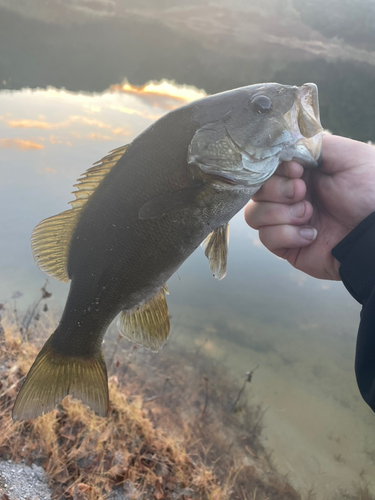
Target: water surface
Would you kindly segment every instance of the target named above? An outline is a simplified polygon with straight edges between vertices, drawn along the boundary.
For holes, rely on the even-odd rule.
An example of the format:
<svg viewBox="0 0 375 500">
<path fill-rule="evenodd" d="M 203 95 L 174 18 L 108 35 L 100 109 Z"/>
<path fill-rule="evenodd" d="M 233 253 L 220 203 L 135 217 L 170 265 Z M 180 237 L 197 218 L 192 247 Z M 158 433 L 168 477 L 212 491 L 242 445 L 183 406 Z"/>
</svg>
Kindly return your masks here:
<svg viewBox="0 0 375 500">
<path fill-rule="evenodd" d="M 321 498 L 327 498 L 339 487 L 350 488 L 363 480 L 371 482 L 375 468 L 370 458 L 375 446 L 375 420 L 372 412 L 360 398 L 353 372 L 355 341 L 360 309 L 341 284 L 316 280 L 297 271 L 265 250 L 258 240 L 257 233 L 246 226 L 241 212 L 230 224 L 230 250 L 227 277 L 219 283 L 212 277 L 202 250 L 197 250 L 170 281 L 169 309 L 172 316 L 172 334 L 169 341 L 186 350 L 197 349 L 215 363 L 223 364 L 239 383 L 246 372 L 259 365 L 247 397 L 267 409 L 264 419 L 266 444 L 274 453 L 275 463 L 282 472 L 289 473 L 292 482 L 303 492 L 313 486 Z M 141 89 L 117 85 L 102 94 L 74 93 L 58 89 L 9 91 L 0 91 L 0 136 L 2 184 L 1 188 L 2 238 L 0 242 L 0 301 L 7 302 L 17 292 L 24 294 L 18 300 L 20 310 L 36 299 L 46 277 L 32 260 L 29 239 L 33 227 L 42 219 L 67 209 L 75 179 L 110 150 L 130 141 L 156 119 L 177 106 L 204 95 L 204 91 L 164 82 Z M 69 287 L 51 278 L 48 287 L 53 294 L 53 307 L 61 310 Z"/>
<path fill-rule="evenodd" d="M 31 231 L 42 219 L 68 209 L 75 180 L 96 161 L 113 149 L 129 142 L 159 117 L 172 109 L 206 94 L 264 81 L 299 85 L 312 80 L 319 85 L 322 124 L 333 132 L 365 141 L 374 140 L 375 102 L 375 48 L 371 38 L 366 45 L 344 46 L 340 39 L 327 39 L 303 22 L 287 1 L 279 2 L 277 13 L 272 8 L 278 2 L 221 2 L 170 6 L 167 0 L 160 2 L 156 10 L 144 0 L 144 8 L 130 14 L 125 10 L 139 3 L 112 1 L 92 4 L 123 9 L 117 17 L 110 11 L 84 17 L 82 7 L 87 9 L 91 2 L 16 3 L 0 0 L 0 201 L 2 236 L 0 240 L 0 302 L 17 302 L 18 310 L 25 310 L 38 296 L 46 278 L 33 261 L 30 246 Z M 208 361 L 223 365 L 240 387 L 246 373 L 258 365 L 252 383 L 246 389 L 246 397 L 266 410 L 263 434 L 267 448 L 272 451 L 275 464 L 305 496 L 312 487 L 319 500 L 344 497 L 340 492 L 368 484 L 375 495 L 375 416 L 359 396 L 354 375 L 354 355 L 360 308 L 340 283 L 316 280 L 297 271 L 262 248 L 256 232 L 247 227 L 240 212 L 231 223 L 228 274 L 220 283 L 212 277 L 202 250 L 198 249 L 170 280 L 168 301 L 172 328 L 169 345 L 207 357 Z M 70 286 L 50 278 L 48 288 L 53 294 L 49 303 L 59 315 Z M 125 79 L 140 86 L 151 80 L 160 83 L 142 88 L 118 85 Z M 161 83 L 163 78 L 180 83 Z"/>
</svg>

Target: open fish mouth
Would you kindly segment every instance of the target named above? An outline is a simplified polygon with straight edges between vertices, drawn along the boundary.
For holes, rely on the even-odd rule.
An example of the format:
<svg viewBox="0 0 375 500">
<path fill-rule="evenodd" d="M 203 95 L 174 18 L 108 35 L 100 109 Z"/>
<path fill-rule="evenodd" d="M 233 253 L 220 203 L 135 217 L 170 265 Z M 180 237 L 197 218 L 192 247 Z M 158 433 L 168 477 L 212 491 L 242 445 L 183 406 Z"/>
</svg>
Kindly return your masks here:
<svg viewBox="0 0 375 500">
<path fill-rule="evenodd" d="M 317 86 L 312 83 L 307 83 L 298 89 L 298 94 L 294 104 L 284 117 L 292 138 L 292 142 L 290 147 L 283 150 L 280 155 L 280 160 L 285 161 L 296 160 L 305 167 L 310 168 L 318 167 L 321 160 L 322 136 L 323 129 L 320 123 L 320 118 Z"/>
<path fill-rule="evenodd" d="M 300 87 L 275 84 L 271 83 L 247 87 L 253 90 L 248 104 L 240 108 L 233 102 L 233 112 L 228 112 L 215 121 L 207 123 L 197 130 L 189 146 L 188 153 L 188 163 L 195 164 L 212 179 L 217 179 L 228 184 L 242 185 L 247 188 L 259 187 L 273 174 L 282 161 L 296 160 L 305 167 L 317 167 L 321 156 L 322 138 L 322 128 L 320 123 L 318 93 L 317 86 L 310 82 Z"/>
<path fill-rule="evenodd" d="M 320 123 L 318 92 L 317 86 L 313 83 L 308 83 L 298 88 L 294 104 L 284 116 L 286 126 L 285 143 L 280 142 L 266 148 L 262 154 L 259 150 L 255 151 L 244 150 L 231 138 L 236 149 L 241 152 L 242 160 L 242 169 L 237 172 L 218 172 L 217 176 L 221 176 L 223 182 L 245 184 L 262 184 L 273 174 L 281 162 L 294 160 L 300 163 L 304 168 L 316 168 L 321 164 L 322 133 L 323 129 Z"/>
</svg>

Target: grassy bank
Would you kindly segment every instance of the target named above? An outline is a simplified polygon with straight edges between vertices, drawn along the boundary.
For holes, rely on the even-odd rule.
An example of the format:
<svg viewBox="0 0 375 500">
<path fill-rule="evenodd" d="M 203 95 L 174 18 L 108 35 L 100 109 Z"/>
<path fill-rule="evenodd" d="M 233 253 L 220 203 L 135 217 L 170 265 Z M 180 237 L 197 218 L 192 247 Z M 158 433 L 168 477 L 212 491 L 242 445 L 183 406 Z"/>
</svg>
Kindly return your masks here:
<svg viewBox="0 0 375 500">
<path fill-rule="evenodd" d="M 106 418 L 99 417 L 78 401 L 67 397 L 55 411 L 35 420 L 14 424 L 11 419 L 11 409 L 18 390 L 42 343 L 52 333 L 56 320 L 41 300 L 39 307 L 31 310 L 25 320 L 20 321 L 13 307 L 4 307 L 1 311 L 0 352 L 0 458 L 41 465 L 47 473 L 54 498 L 95 499 L 113 498 L 164 499 L 188 499 L 293 500 L 301 497 L 274 469 L 260 441 L 263 409 L 245 405 L 241 389 L 247 390 L 246 376 L 242 385 L 229 380 L 218 366 L 211 365 L 197 352 L 188 354 L 174 351 L 169 347 L 156 355 L 131 345 L 121 337 L 105 343 L 105 353 L 109 370 L 110 410 Z"/>
</svg>

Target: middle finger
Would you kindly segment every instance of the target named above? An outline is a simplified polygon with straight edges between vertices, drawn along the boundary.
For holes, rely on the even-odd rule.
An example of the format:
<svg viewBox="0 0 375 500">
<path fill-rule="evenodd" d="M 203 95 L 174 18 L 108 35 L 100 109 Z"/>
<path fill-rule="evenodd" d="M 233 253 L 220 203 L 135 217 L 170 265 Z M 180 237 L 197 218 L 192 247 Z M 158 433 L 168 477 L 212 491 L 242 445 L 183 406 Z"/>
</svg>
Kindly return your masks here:
<svg viewBox="0 0 375 500">
<path fill-rule="evenodd" d="M 295 225 L 302 225 L 307 223 L 311 218 L 313 211 L 311 204 L 308 201 L 304 200 L 293 205 L 289 205 L 277 203 L 263 202 L 249 203 L 245 210 L 245 219 L 248 225 L 254 229 L 259 230 L 260 227 L 267 226 L 274 226 L 282 224 Z"/>
<path fill-rule="evenodd" d="M 306 193 L 306 183 L 301 179 L 292 179 L 274 174 L 253 197 L 253 201 L 267 201 L 277 203 L 294 204 L 302 200 Z"/>
</svg>

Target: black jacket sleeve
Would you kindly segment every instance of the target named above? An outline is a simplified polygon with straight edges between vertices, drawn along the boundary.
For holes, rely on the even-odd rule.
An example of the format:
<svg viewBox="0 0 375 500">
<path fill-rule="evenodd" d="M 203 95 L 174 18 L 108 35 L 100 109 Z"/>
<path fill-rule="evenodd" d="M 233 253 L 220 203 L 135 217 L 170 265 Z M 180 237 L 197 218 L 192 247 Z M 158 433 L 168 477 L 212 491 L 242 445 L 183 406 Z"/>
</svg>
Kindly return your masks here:
<svg viewBox="0 0 375 500">
<path fill-rule="evenodd" d="M 375 211 L 363 221 L 353 230 L 332 250 L 332 254 L 340 263 L 340 276 L 345 286 L 351 294 L 362 306 L 361 316 L 357 340 L 355 364 L 355 369 L 358 386 L 362 396 L 371 408 L 375 412 Z"/>
</svg>

